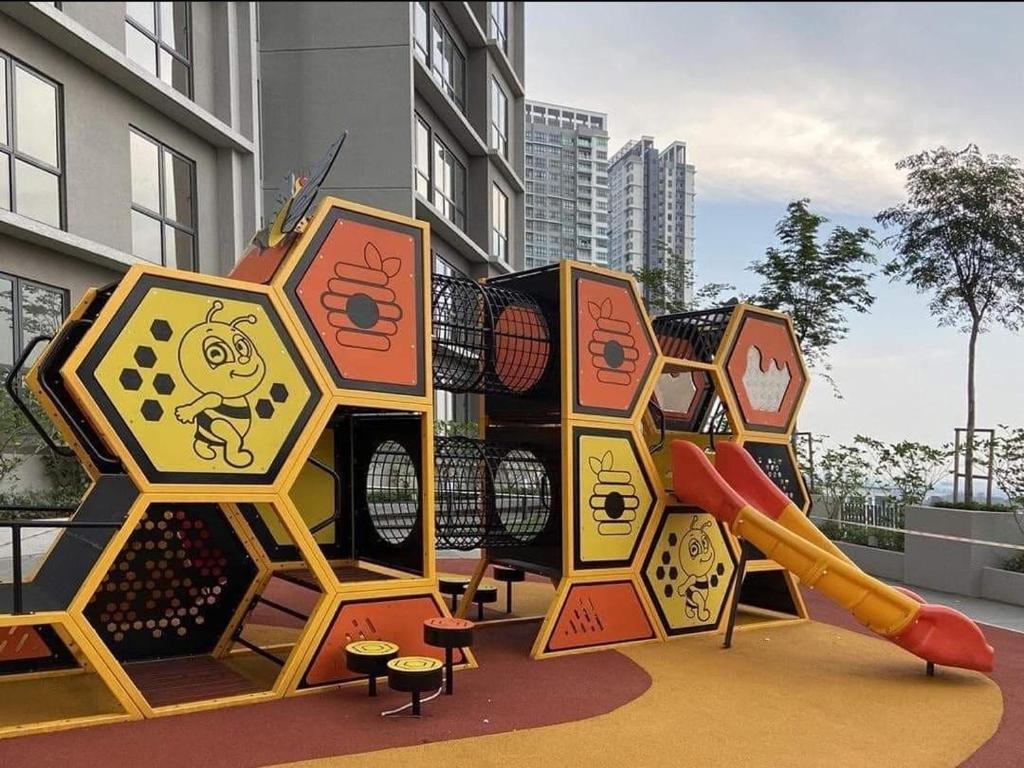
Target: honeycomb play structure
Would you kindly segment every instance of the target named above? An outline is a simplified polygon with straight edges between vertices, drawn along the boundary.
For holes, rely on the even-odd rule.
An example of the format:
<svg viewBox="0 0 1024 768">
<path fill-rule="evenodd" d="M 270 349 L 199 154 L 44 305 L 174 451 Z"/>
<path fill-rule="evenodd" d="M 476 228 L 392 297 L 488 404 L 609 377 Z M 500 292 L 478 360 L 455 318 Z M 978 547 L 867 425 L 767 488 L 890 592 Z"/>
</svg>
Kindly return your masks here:
<svg viewBox="0 0 1024 768">
<path fill-rule="evenodd" d="M 649 319 L 632 277 L 570 261 L 478 282 L 432 274 L 428 224 L 330 197 L 312 207 L 323 164 L 305 179 L 226 279 L 143 265 L 132 267 L 117 283 L 89 291 L 53 337 L 33 340 L 11 373 L 11 381 L 35 353 L 26 383 L 63 439 L 93 481 L 69 522 L 4 521 L 13 534 L 15 576 L 0 587 L 0 701 L 1 736 L 183 712 L 327 690 L 365 679 L 365 668 L 348 668 L 346 646 L 394 647 L 434 671 L 447 650 L 424 640 L 424 623 L 451 615 L 438 586 L 438 550 L 477 553 L 458 611 L 465 618 L 490 566 L 520 572 L 555 587 L 531 652 L 534 658 L 805 620 L 797 578 L 833 597 L 865 623 L 927 661 L 986 670 L 993 654 L 973 623 L 863 575 L 805 517 L 810 501 L 790 440 L 808 378 L 789 319 L 745 304 Z M 477 435 L 434 435 L 435 390 L 469 394 L 476 410 Z M 22 573 L 19 537 L 36 526 L 61 528 L 38 568 Z M 452 649 L 456 668 L 476 664 L 470 649 Z"/>
</svg>

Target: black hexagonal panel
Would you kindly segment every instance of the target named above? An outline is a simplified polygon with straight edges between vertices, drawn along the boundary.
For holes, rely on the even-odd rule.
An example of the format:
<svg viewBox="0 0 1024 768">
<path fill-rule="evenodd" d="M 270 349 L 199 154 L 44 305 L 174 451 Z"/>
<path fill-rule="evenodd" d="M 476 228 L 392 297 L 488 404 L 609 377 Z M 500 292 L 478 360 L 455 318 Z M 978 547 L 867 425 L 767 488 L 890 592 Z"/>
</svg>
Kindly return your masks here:
<svg viewBox="0 0 1024 768">
<path fill-rule="evenodd" d="M 274 383 L 270 390 L 271 397 L 275 403 L 283 403 L 287 401 L 289 394 L 286 387 L 283 383 Z"/>
<path fill-rule="evenodd" d="M 151 333 L 155 340 L 164 342 L 169 340 L 173 334 L 173 329 L 167 321 L 160 319 L 158 319 L 153 321 L 150 328 Z"/>
<path fill-rule="evenodd" d="M 272 402 L 265 398 L 261 398 L 256 402 L 255 410 L 258 416 L 263 419 L 269 419 L 274 414 L 274 407 Z"/>
<path fill-rule="evenodd" d="M 139 390 L 142 384 L 142 380 L 141 376 L 137 370 L 132 368 L 124 368 L 119 377 L 120 384 L 127 390 L 134 391 Z"/>
<path fill-rule="evenodd" d="M 175 383 L 173 379 L 169 374 L 163 373 L 158 373 L 153 380 L 153 387 L 156 392 L 161 395 L 169 395 L 175 390 Z"/>
<path fill-rule="evenodd" d="M 142 403 L 141 412 L 145 419 L 152 422 L 159 421 L 162 417 L 163 413 L 163 409 L 158 401 L 151 399 L 147 399 Z"/>
<path fill-rule="evenodd" d="M 85 616 L 118 660 L 127 661 L 208 653 L 214 649 L 257 573 L 255 564 L 216 504 L 159 504 L 150 506 L 85 608 Z"/>
<path fill-rule="evenodd" d="M 157 356 L 151 347 L 141 345 L 136 348 L 134 354 L 134 358 L 137 364 L 144 368 L 152 368 L 155 364 L 157 360 Z"/>
</svg>

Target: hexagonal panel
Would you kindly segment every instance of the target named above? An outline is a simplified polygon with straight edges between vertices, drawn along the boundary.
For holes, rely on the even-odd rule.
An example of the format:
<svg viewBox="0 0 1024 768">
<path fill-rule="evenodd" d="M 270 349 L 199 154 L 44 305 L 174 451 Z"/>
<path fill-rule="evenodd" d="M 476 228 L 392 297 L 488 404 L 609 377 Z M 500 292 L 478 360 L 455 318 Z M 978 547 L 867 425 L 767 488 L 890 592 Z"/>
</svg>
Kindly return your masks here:
<svg viewBox="0 0 1024 768">
<path fill-rule="evenodd" d="M 658 354 L 657 348 L 644 311 L 638 302 L 632 280 L 573 267 L 571 271 L 572 311 L 574 330 L 571 342 L 575 361 L 575 370 L 572 385 L 572 408 L 578 414 L 631 418 L 635 413 L 639 399 Z"/>
<path fill-rule="evenodd" d="M 95 325 L 78 350 L 64 371 L 76 396 L 95 423 L 109 425 L 106 436 L 123 462 L 152 484 L 273 484 L 323 395 L 267 293 L 151 269 L 130 273 L 111 301 L 113 315 Z"/>
<path fill-rule="evenodd" d="M 717 629 L 725 611 L 736 568 L 735 556 L 723 527 L 710 515 L 692 507 L 675 507 L 665 511 L 643 566 L 643 579 L 667 634 L 680 635 Z"/>
<path fill-rule="evenodd" d="M 744 429 L 751 430 L 784 433 L 792 428 L 798 406 L 807 383 L 807 375 L 798 344 L 788 321 L 785 317 L 745 307 L 736 328 L 734 339 L 723 362 L 726 378 L 735 396 Z"/>
<path fill-rule="evenodd" d="M 574 480 L 575 514 L 574 559 L 577 568 L 597 568 L 628 564 L 632 560 L 641 536 L 656 502 L 655 487 L 638 452 L 636 441 L 630 431 L 575 427 L 573 431 L 574 447 Z"/>
<path fill-rule="evenodd" d="M 424 299 L 424 229 L 414 220 L 349 210 L 332 200 L 326 201 L 310 226 L 313 234 L 297 245 L 273 282 L 280 286 L 306 332 L 336 387 L 383 393 L 425 395 L 427 380 L 426 309 Z"/>
<path fill-rule="evenodd" d="M 156 504 L 148 506 L 85 608 L 84 615 L 119 662 L 209 653 L 215 648 L 256 575 L 258 569 L 217 504 Z"/>
<path fill-rule="evenodd" d="M 809 504 L 809 499 L 793 448 L 787 443 L 773 443 L 746 440 L 743 444 L 744 449 L 752 456 L 757 464 L 765 473 L 790 499 L 801 510 L 806 512 Z"/>
</svg>

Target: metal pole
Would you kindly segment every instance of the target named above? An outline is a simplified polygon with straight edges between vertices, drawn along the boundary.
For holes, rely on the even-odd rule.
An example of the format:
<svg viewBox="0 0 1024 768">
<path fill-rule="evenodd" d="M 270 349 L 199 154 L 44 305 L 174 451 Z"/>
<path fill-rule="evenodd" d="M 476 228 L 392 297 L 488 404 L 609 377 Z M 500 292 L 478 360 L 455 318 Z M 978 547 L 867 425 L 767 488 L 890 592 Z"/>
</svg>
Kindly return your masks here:
<svg viewBox="0 0 1024 768">
<path fill-rule="evenodd" d="M 959 471 L 960 459 L 960 429 L 955 427 L 954 467 L 954 479 L 953 500 L 955 503 L 958 499 L 959 493 L 959 479 L 960 475 Z"/>
<path fill-rule="evenodd" d="M 23 613 L 23 600 L 22 567 L 21 526 L 17 524 L 11 526 L 12 543 L 13 573 L 13 614 L 18 615 Z"/>
</svg>

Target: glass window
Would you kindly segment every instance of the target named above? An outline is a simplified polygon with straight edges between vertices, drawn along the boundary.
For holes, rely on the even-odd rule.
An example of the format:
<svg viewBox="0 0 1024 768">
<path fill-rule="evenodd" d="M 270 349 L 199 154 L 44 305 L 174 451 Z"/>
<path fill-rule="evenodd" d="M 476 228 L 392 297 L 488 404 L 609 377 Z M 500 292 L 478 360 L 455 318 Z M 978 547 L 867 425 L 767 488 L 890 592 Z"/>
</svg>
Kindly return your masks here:
<svg viewBox="0 0 1024 768">
<path fill-rule="evenodd" d="M 508 158 L 508 98 L 496 78 L 492 77 L 491 88 L 492 93 L 491 106 L 491 146 L 495 149 L 504 157 Z"/>
<path fill-rule="evenodd" d="M 63 322 L 67 312 L 68 296 L 65 290 L 20 278 L 9 274 L 0 273 L 0 371 L 7 372 L 28 343 L 38 335 L 53 335 Z"/>
<path fill-rule="evenodd" d="M 434 136 L 433 191 L 433 203 L 445 217 L 461 229 L 465 230 L 466 169 L 455 157 L 444 143 Z"/>
<path fill-rule="evenodd" d="M 433 45 L 431 57 L 431 62 L 434 75 L 439 84 L 448 96 L 463 110 L 465 109 L 465 58 L 455 42 L 454 38 L 435 13 L 433 19 Z"/>
<path fill-rule="evenodd" d="M 430 128 L 417 113 L 415 131 L 415 159 L 416 191 L 425 198 L 429 200 L 430 192 Z"/>
<path fill-rule="evenodd" d="M 190 2 L 126 2 L 125 51 L 127 56 L 179 92 L 192 97 L 192 65 L 190 49 Z"/>
<path fill-rule="evenodd" d="M 509 219 L 508 198 L 497 185 L 493 185 L 492 192 L 492 257 L 508 263 L 509 257 Z"/>
<path fill-rule="evenodd" d="M 16 60 L 0 54 L 0 207 L 7 209 L 58 228 L 62 226 L 61 97 L 59 86 Z"/>
<path fill-rule="evenodd" d="M 196 267 L 195 248 L 195 163 L 164 145 L 132 129 L 130 139 L 132 186 L 131 222 L 134 254 L 153 263 L 189 270 Z"/>
<path fill-rule="evenodd" d="M 503 50 L 507 51 L 508 42 L 507 37 L 508 15 L 508 6 L 507 2 L 489 2 L 489 37 L 498 41 Z"/>
<path fill-rule="evenodd" d="M 418 0 L 413 5 L 413 16 L 414 50 L 416 54 L 425 65 L 428 61 L 429 51 L 428 9 L 426 0 Z"/>
</svg>

